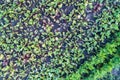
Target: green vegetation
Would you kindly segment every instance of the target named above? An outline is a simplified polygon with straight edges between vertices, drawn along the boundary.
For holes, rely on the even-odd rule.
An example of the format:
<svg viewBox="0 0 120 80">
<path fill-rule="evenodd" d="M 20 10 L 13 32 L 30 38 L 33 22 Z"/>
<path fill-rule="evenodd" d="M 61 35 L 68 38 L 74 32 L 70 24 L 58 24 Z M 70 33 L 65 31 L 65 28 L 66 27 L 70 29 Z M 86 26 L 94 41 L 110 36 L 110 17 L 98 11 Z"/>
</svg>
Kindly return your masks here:
<svg viewBox="0 0 120 80">
<path fill-rule="evenodd" d="M 0 3 L 0 78 L 4 80 L 14 80 L 18 79 L 27 80 L 80 80 L 95 80 L 99 79 L 106 78 L 105 76 L 109 73 L 119 64 L 120 60 L 120 49 L 119 51 L 120 45 L 120 1 L 118 0 L 73 0 L 75 1 L 67 0 L 11 0 L 1 0 Z"/>
<path fill-rule="evenodd" d="M 85 79 L 86 77 L 86 80 L 93 80 L 91 79 L 96 80 L 99 78 L 101 78 L 106 74 L 108 73 L 106 72 L 110 72 L 115 66 L 116 65 L 118 65 L 120 61 L 120 57 L 119 59 L 120 56 L 118 50 L 119 52 L 120 44 L 120 32 L 116 34 L 116 37 L 118 38 L 116 38 L 112 41 L 109 43 L 107 43 L 105 47 L 100 49 L 100 52 L 95 56 L 94 56 L 83 64 L 82 65 L 77 72 L 69 76 L 67 76 L 69 77 L 65 79 L 68 80 L 74 80 L 76 77 L 76 80 L 78 80 L 82 78 Z"/>
</svg>

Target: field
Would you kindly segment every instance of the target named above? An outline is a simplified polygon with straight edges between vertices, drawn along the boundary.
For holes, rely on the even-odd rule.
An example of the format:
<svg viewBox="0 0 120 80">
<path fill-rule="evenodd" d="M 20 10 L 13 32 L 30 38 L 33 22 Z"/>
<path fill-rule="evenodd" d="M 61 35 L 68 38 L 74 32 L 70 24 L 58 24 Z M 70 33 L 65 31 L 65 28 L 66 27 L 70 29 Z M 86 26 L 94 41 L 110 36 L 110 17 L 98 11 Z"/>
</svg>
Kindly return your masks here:
<svg viewBox="0 0 120 80">
<path fill-rule="evenodd" d="M 0 80 L 120 80 L 120 34 L 120 0 L 0 0 Z"/>
</svg>

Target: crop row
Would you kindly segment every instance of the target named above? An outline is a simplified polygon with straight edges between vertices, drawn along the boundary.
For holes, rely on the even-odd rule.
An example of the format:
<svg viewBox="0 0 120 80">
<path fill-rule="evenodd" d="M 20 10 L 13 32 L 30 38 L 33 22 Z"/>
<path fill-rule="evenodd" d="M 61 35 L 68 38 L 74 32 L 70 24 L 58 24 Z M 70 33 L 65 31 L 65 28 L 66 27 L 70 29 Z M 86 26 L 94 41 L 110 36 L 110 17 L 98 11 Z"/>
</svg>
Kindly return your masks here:
<svg viewBox="0 0 120 80">
<path fill-rule="evenodd" d="M 109 73 L 115 66 L 116 65 L 119 63 L 120 59 L 119 57 L 120 57 L 119 53 L 118 50 L 119 52 L 120 40 L 120 32 L 118 33 L 116 33 L 117 38 L 116 38 L 109 43 L 106 44 L 104 48 L 101 48 L 99 53 L 95 56 L 93 56 L 90 60 L 85 62 L 78 70 L 77 72 L 67 77 L 66 80 L 72 80 L 77 79 L 75 80 L 83 79 L 92 80 L 90 79 L 95 80 L 96 80 L 96 79 L 104 77 L 105 73 L 106 75 L 108 71 Z"/>
</svg>

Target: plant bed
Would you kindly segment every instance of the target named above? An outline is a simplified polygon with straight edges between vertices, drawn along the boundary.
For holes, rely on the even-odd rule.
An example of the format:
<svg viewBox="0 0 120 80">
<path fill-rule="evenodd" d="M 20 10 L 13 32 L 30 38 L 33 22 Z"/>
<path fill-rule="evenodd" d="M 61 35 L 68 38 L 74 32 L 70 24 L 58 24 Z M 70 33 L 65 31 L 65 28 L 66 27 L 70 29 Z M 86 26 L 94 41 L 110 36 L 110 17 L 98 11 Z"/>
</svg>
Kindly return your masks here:
<svg viewBox="0 0 120 80">
<path fill-rule="evenodd" d="M 110 42 L 112 36 L 120 30 L 119 24 L 120 22 L 120 10 L 119 1 L 115 0 L 116 1 L 107 1 L 107 0 L 103 2 L 99 1 L 86 1 L 88 0 L 80 1 L 81 0 L 74 1 L 50 0 L 17 0 L 19 1 L 13 0 L 5 0 L 0 2 L 0 64 L 1 72 L 0 70 L 1 77 L 5 79 L 21 79 L 25 80 L 28 79 L 32 80 L 30 79 L 38 80 L 36 79 L 46 80 L 65 78 L 71 74 L 77 71 L 80 66 L 81 68 L 83 64 L 88 60 L 96 55 L 101 48 L 102 47 L 108 42 Z"/>
</svg>

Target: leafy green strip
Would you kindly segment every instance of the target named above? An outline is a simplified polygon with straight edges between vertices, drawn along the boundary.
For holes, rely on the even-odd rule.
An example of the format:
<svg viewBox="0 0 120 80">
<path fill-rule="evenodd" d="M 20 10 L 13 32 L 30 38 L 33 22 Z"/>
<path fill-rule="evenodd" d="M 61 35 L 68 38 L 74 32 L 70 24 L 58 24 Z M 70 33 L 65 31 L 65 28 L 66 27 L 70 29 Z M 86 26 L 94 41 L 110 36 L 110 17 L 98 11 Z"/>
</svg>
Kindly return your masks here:
<svg viewBox="0 0 120 80">
<path fill-rule="evenodd" d="M 93 74 L 92 74 L 87 78 L 84 80 L 98 80 L 96 79 L 104 77 L 107 73 L 112 71 L 112 70 L 116 65 L 120 64 L 120 55 L 115 55 L 114 58 L 110 59 L 110 62 L 105 64 L 104 65 L 103 67 L 98 70 L 94 69 L 96 70 L 93 70 Z"/>
<path fill-rule="evenodd" d="M 67 76 L 66 80 L 80 80 L 81 79 L 83 74 L 86 73 L 88 73 L 90 69 L 91 70 L 95 70 L 95 69 L 94 65 L 97 64 L 105 62 L 103 61 L 109 56 L 107 55 L 117 56 L 113 53 L 117 52 L 116 46 L 117 48 L 120 44 L 120 32 L 119 32 L 115 34 L 117 38 L 116 38 L 112 41 L 109 43 L 108 42 L 104 48 L 101 48 L 100 52 L 95 56 L 93 56 L 91 60 L 87 61 L 82 65 L 81 66 L 76 73 L 70 74 L 72 75 Z M 113 61 L 116 57 L 112 59 Z M 98 73 L 96 74 L 97 75 L 98 75 Z M 100 73 L 99 74 L 103 75 Z M 96 76 L 95 78 L 97 78 Z"/>
</svg>

